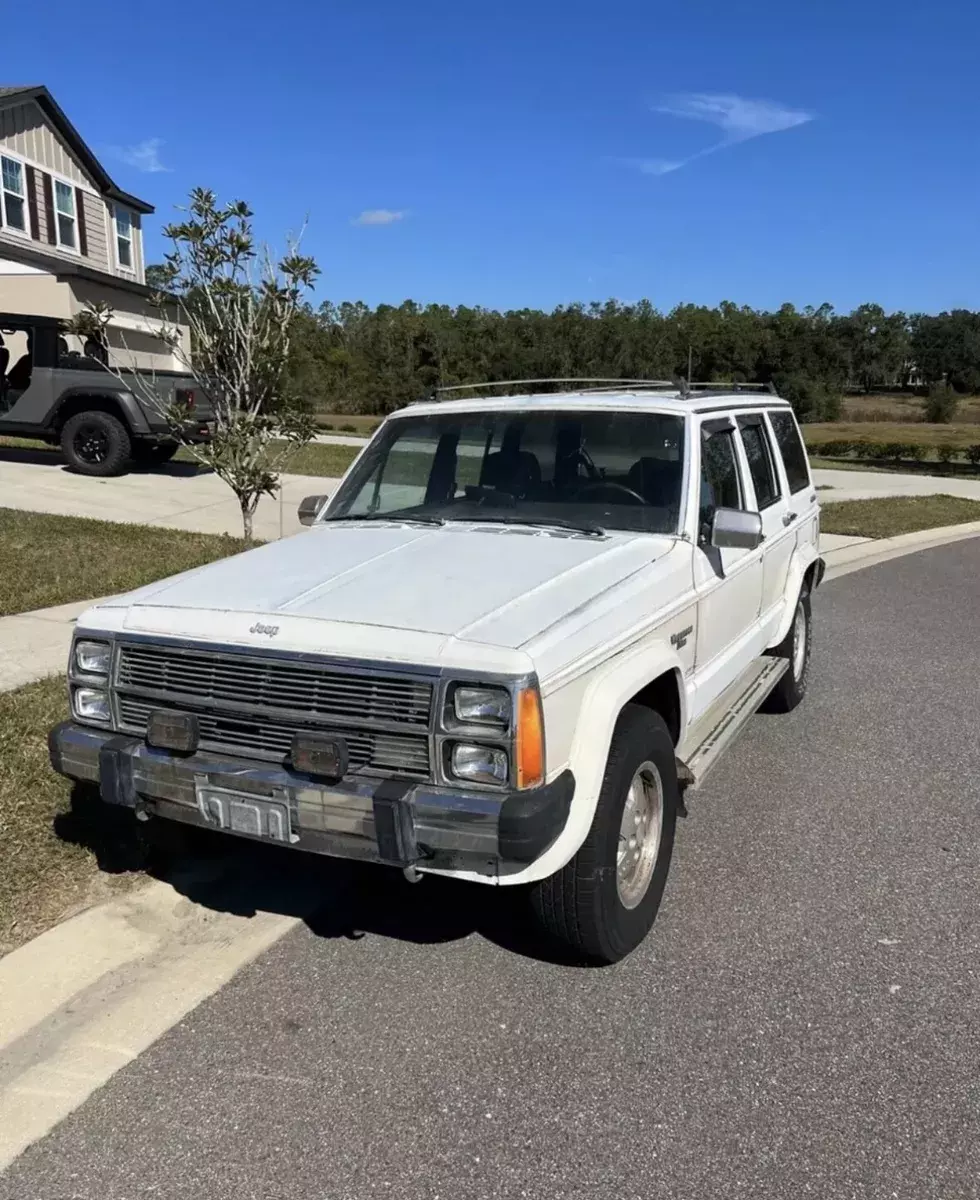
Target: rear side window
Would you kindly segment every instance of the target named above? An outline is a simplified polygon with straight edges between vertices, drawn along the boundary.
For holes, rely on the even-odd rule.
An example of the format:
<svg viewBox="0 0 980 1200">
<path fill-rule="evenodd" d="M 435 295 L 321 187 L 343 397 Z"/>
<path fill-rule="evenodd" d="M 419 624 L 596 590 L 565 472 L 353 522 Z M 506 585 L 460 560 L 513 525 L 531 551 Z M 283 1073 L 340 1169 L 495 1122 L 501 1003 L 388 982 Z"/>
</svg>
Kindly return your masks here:
<svg viewBox="0 0 980 1200">
<path fill-rule="evenodd" d="M 794 493 L 811 485 L 807 457 L 795 420 L 789 412 L 770 412 L 769 417 L 784 465 L 790 489 Z"/>
<path fill-rule="evenodd" d="M 754 486 L 759 511 L 766 509 L 779 500 L 780 496 L 769 439 L 760 416 L 738 417 L 738 423 Z"/>
<path fill-rule="evenodd" d="M 700 502 L 700 521 L 703 526 L 711 521 L 715 509 L 720 507 L 741 508 L 742 504 L 738 465 L 734 441 L 734 433 L 731 429 L 702 434 Z"/>
</svg>

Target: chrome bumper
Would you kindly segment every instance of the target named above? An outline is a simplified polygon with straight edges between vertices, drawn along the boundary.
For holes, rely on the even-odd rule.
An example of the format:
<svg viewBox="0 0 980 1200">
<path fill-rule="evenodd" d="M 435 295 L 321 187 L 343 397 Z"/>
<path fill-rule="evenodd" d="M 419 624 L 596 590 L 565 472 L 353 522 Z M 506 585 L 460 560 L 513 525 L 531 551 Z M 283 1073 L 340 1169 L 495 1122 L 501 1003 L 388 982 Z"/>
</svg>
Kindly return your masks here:
<svg viewBox="0 0 980 1200">
<path fill-rule="evenodd" d="M 277 766 L 201 752 L 185 756 L 149 747 L 140 739 L 65 722 L 49 732 L 49 750 L 53 769 L 70 778 L 99 784 L 103 800 L 194 825 L 229 830 L 221 813 L 200 799 L 202 789 L 215 788 L 283 804 L 288 808 L 289 828 L 279 840 L 300 849 L 333 856 L 406 865 L 417 864 L 442 869 L 466 869 L 494 877 L 501 862 L 524 864 L 538 857 L 564 827 L 574 789 L 574 779 L 568 770 L 548 785 L 523 792 L 501 793 L 464 792 L 396 780 L 346 781 L 330 785 Z"/>
</svg>

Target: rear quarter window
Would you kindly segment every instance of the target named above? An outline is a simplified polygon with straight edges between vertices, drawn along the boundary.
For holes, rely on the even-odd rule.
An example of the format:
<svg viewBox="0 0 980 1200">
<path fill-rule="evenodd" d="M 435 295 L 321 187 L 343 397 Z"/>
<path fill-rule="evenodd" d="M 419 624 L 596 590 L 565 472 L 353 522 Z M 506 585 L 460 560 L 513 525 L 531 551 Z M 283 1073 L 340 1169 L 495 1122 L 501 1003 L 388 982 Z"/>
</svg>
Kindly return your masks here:
<svg viewBox="0 0 980 1200">
<path fill-rule="evenodd" d="M 790 412 L 769 412 L 769 418 L 778 448 L 783 461 L 790 490 L 792 494 L 811 485 L 807 455 L 795 419 Z"/>
</svg>

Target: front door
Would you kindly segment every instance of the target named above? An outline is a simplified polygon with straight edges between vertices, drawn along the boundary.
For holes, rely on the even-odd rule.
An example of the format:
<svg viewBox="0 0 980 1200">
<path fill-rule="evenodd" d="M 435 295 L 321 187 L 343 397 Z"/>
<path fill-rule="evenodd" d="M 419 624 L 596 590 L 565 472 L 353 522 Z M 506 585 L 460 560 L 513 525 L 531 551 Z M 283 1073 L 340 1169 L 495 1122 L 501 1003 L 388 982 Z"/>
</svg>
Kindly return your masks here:
<svg viewBox="0 0 980 1200">
<path fill-rule="evenodd" d="M 707 540 L 714 510 L 720 507 L 746 509 L 750 498 L 734 422 L 729 417 L 704 422 L 701 427 L 700 452 L 699 534 L 694 570 L 698 607 L 694 708 L 692 718 L 700 715 L 761 652 L 759 620 L 763 583 L 762 549 L 713 548 Z"/>
<path fill-rule="evenodd" d="M 737 421 L 754 494 L 752 506 L 761 515 L 763 535 L 763 577 L 760 616 L 764 625 L 781 616 L 789 567 L 796 544 L 797 531 L 789 512 L 789 504 L 776 467 L 776 457 L 763 413 L 738 415 Z"/>
</svg>

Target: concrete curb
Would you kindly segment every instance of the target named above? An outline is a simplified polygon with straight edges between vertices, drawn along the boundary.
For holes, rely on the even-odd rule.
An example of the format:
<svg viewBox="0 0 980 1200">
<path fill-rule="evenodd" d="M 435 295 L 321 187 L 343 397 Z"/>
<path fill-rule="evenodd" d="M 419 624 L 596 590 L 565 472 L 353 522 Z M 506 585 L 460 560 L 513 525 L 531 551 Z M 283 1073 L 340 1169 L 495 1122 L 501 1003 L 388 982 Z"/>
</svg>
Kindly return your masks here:
<svg viewBox="0 0 980 1200">
<path fill-rule="evenodd" d="M 827 565 L 826 581 L 912 553 L 941 546 L 965 539 L 980 536 L 980 521 L 930 529 L 883 539 L 872 539 L 826 552 L 823 556 Z"/>
<path fill-rule="evenodd" d="M 153 880 L 132 894 L 81 913 L 0 959 L 0 1172 L 30 1144 L 40 1139 L 95 1091 L 246 965 L 297 925 L 299 917 L 259 911 L 250 917 L 215 911 L 193 903 L 167 884 Z"/>
</svg>

